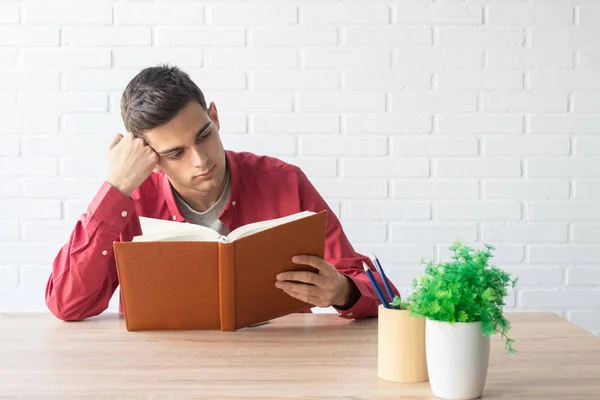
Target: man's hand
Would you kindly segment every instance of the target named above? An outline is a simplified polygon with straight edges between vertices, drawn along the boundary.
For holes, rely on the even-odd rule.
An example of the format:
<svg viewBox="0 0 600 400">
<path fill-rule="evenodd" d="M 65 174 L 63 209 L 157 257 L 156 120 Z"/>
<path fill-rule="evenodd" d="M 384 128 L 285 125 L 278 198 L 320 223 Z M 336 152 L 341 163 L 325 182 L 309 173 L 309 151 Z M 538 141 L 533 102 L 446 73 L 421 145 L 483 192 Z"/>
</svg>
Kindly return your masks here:
<svg viewBox="0 0 600 400">
<path fill-rule="evenodd" d="M 339 273 L 336 268 L 319 257 L 306 255 L 292 257 L 292 261 L 297 264 L 309 265 L 317 269 L 320 273 L 316 273 L 305 271 L 294 271 L 284 272 L 277 275 L 275 285 L 289 295 L 307 303 L 320 307 L 328 307 L 333 305 L 342 308 L 351 308 L 359 295 L 358 290 L 352 281 L 347 277 Z M 296 283 L 289 281 L 302 282 Z"/>
<path fill-rule="evenodd" d="M 128 133 L 125 137 L 119 134 L 115 137 L 108 150 L 109 171 L 107 182 L 127 196 L 128 196 L 144 182 L 158 163 L 158 156 L 151 147 L 146 144 L 142 138 L 134 138 L 132 134 Z"/>
</svg>

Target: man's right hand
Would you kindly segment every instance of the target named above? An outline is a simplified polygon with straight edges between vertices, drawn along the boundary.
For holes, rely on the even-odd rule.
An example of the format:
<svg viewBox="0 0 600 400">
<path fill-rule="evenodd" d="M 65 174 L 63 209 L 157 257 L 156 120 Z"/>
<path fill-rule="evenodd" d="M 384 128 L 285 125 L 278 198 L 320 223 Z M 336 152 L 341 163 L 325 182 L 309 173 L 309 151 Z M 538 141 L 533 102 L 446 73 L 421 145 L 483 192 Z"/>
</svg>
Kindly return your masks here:
<svg viewBox="0 0 600 400">
<path fill-rule="evenodd" d="M 127 196 L 128 196 L 146 180 L 158 163 L 158 156 L 156 152 L 140 138 L 135 138 L 130 132 L 125 136 L 119 134 L 115 137 L 108 150 L 109 172 L 107 182 Z"/>
</svg>

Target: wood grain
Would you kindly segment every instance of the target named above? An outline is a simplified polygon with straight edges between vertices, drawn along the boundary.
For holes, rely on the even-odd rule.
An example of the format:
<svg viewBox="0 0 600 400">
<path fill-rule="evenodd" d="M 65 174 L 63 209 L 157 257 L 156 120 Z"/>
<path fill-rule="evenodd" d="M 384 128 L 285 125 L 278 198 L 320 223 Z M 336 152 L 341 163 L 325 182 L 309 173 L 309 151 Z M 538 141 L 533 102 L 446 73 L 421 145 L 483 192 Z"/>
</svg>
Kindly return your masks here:
<svg viewBox="0 0 600 400">
<path fill-rule="evenodd" d="M 116 314 L 106 314 L 80 322 L 62 322 L 47 314 L 0 314 L 0 399 L 175 399 L 208 398 L 280 399 L 287 398 L 336 399 L 434 399 L 428 383 L 402 384 L 382 380 L 377 377 L 377 320 L 348 321 L 331 314 L 291 315 L 254 328 L 248 328 L 235 332 L 204 331 L 172 332 L 126 332 L 123 318 Z M 517 356 L 507 356 L 499 336 L 493 338 L 490 365 L 484 399 L 598 399 L 600 391 L 600 339 L 554 314 L 546 313 L 507 313 L 513 325 L 511 335 L 516 341 Z"/>
</svg>

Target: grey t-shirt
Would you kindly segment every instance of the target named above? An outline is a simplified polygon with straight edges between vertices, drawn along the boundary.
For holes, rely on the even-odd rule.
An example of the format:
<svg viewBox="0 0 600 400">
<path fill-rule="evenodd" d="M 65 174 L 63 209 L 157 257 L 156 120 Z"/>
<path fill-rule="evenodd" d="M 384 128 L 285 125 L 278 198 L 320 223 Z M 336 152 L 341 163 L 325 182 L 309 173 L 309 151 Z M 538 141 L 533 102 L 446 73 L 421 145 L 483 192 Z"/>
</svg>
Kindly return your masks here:
<svg viewBox="0 0 600 400">
<path fill-rule="evenodd" d="M 210 228 L 218 232 L 224 236 L 228 234 L 229 230 L 218 218 L 227 203 L 230 193 L 230 184 L 229 173 L 227 173 L 227 179 L 224 191 L 218 201 L 214 205 L 204 212 L 200 212 L 196 211 L 183 200 L 175 190 L 173 190 L 175 197 L 177 203 L 184 216 L 189 222 Z"/>
</svg>

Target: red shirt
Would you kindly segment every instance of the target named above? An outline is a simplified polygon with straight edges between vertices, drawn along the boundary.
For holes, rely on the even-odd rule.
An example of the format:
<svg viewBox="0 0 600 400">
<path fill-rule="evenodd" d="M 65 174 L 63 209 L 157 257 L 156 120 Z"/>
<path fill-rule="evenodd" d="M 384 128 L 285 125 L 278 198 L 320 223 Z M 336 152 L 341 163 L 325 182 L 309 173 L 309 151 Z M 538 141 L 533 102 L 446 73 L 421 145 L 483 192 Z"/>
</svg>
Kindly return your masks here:
<svg viewBox="0 0 600 400">
<path fill-rule="evenodd" d="M 60 250 L 53 262 L 52 271 L 47 284 L 45 298 L 47 306 L 54 315 L 63 320 L 79 320 L 100 314 L 107 309 L 110 300 L 118 285 L 113 248 L 113 241 L 131 241 L 133 237 L 142 234 L 138 216 L 180 221 L 186 221 L 177 206 L 169 180 L 162 172 L 152 173 L 146 181 L 128 197 L 105 181 L 92 200 L 87 210 L 76 223 L 69 240 Z M 380 302 L 362 266 L 363 260 L 373 269 L 371 259 L 355 252 L 343 231 L 338 219 L 302 171 L 297 167 L 271 157 L 259 156 L 250 153 L 226 151 L 231 181 L 230 196 L 218 219 L 231 230 L 249 223 L 281 217 L 306 210 L 317 212 L 327 209 L 327 227 L 324 259 L 352 280 L 360 292 L 360 299 L 348 310 L 337 310 L 342 317 L 356 319 L 377 315 L 377 308 Z"/>
</svg>

